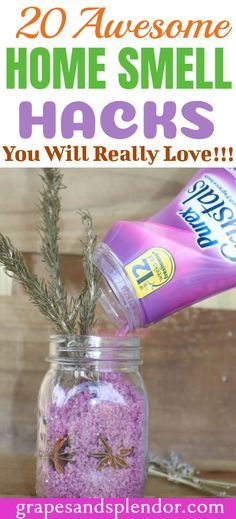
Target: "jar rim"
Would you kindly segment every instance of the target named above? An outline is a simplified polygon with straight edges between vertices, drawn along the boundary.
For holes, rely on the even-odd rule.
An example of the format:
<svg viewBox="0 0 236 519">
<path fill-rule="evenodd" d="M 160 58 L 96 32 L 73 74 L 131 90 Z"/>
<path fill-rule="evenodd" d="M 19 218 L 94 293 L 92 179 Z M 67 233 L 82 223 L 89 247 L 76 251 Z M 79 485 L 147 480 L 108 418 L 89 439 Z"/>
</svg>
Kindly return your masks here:
<svg viewBox="0 0 236 519">
<path fill-rule="evenodd" d="M 126 348 L 139 348 L 141 343 L 140 337 L 136 336 L 116 336 L 87 335 L 83 335 L 75 334 L 67 335 L 53 334 L 49 336 L 49 342 L 53 342 L 58 344 L 67 342 L 67 345 L 69 342 L 73 343 L 73 341 L 78 342 L 83 342 L 88 341 L 90 346 L 94 348 L 97 348 L 101 346 L 101 342 L 103 348 L 110 347 L 121 347 L 122 345 Z"/>
<path fill-rule="evenodd" d="M 118 363 L 124 366 L 137 365 L 141 363 L 140 356 L 141 349 L 140 338 L 136 336 L 129 336 L 121 337 L 107 336 L 65 335 L 51 335 L 49 345 L 49 356 L 45 359 L 50 362 L 65 364 L 70 364 L 91 365 L 96 366 L 101 365 L 106 366 L 114 366 Z"/>
</svg>

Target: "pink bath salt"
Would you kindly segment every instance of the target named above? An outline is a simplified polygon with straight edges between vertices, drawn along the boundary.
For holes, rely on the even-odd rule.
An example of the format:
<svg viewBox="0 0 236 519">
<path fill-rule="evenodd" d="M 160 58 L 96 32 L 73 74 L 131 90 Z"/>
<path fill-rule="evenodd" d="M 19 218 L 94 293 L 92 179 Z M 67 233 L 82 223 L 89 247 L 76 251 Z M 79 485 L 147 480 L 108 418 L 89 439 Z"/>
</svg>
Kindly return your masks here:
<svg viewBox="0 0 236 519">
<path fill-rule="evenodd" d="M 147 424 L 146 399 L 142 391 L 124 373 L 101 373 L 98 381 L 84 381 L 68 390 L 56 385 L 54 390 L 52 403 L 45 409 L 41 409 L 41 414 L 44 418 L 44 438 L 45 452 L 41 453 L 40 467 L 38 471 L 37 494 L 42 497 L 78 498 L 107 497 L 115 498 L 130 497 L 141 497 L 143 494 L 146 475 L 147 443 L 146 432 Z M 117 457 L 121 453 L 128 454 L 122 458 L 125 462 L 126 467 L 114 467 L 105 463 L 99 471 L 98 465 L 105 453 L 104 439 L 112 450 L 112 455 Z M 62 473 L 58 473 L 50 457 L 53 449 L 59 440 L 65 438 L 64 448 L 60 452 L 59 464 L 64 468 Z M 95 454 L 103 454 L 99 459 Z"/>
</svg>

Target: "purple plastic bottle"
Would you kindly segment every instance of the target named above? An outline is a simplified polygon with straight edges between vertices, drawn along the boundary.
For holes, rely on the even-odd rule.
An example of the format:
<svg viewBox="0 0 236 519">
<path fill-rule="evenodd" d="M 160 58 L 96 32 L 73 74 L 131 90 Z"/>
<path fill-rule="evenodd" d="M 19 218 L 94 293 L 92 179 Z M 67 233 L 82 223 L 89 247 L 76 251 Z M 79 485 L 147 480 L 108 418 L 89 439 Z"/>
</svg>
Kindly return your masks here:
<svg viewBox="0 0 236 519">
<path fill-rule="evenodd" d="M 131 331 L 154 323 L 174 312 L 222 291 L 236 286 L 236 169 L 201 169 L 191 180 L 175 199 L 163 209 L 146 221 L 135 222 L 121 221 L 114 224 L 96 250 L 94 260 L 102 275 L 103 281 L 100 301 L 106 311 L 116 322 L 118 326 Z"/>
</svg>

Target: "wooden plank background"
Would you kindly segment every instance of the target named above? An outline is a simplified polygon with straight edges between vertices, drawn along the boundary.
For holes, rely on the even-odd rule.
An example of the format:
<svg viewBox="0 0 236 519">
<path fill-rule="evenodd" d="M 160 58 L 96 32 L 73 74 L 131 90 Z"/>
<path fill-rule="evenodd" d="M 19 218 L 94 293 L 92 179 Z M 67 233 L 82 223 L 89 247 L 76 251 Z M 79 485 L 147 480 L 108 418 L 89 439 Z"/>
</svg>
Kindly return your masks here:
<svg viewBox="0 0 236 519">
<path fill-rule="evenodd" d="M 235 399 L 236 389 L 235 366 L 236 360 L 235 337 L 235 289 L 203 303 L 197 308 L 183 311 L 142 333 L 144 365 L 142 371 L 150 397 L 150 445 L 152 450 L 161 454 L 173 449 L 183 454 L 187 459 L 195 460 L 210 470 L 211 466 L 226 470 L 230 467 L 236 467 L 236 440 Z M 93 214 L 96 233 L 101 238 L 114 220 L 142 218 L 154 213 L 176 194 L 191 176 L 195 170 L 110 170 L 65 170 L 65 183 L 69 188 L 63 192 L 61 263 L 63 278 L 72 294 L 76 294 L 81 284 L 82 276 L 80 253 L 81 226 L 76 211 L 79 207 L 88 208 Z M 33 453 L 35 443 L 35 408 L 38 388 L 46 367 L 44 360 L 47 350 L 47 340 L 52 328 L 28 302 L 20 287 L 0 273 L 0 348 L 1 353 L 0 374 L 0 452 L 19 453 Z M 40 180 L 38 170 L 14 170 L 0 170 L 0 231 L 8 235 L 23 252 L 31 269 L 41 273 L 40 245 L 36 230 L 39 218 L 37 203 Z M 101 326 L 108 325 L 100 314 Z"/>
<path fill-rule="evenodd" d="M 153 214 L 177 193 L 194 172 L 194 170 L 174 170 L 174 174 L 168 170 L 154 170 L 150 169 L 124 170 L 117 169 L 109 170 L 92 169 L 88 170 L 78 169 L 64 170 L 65 176 L 65 183 L 68 188 L 64 190 L 62 195 L 63 203 L 61 252 L 65 254 L 78 254 L 81 249 L 79 240 L 81 236 L 81 227 L 79 218 L 75 212 L 80 208 L 89 208 L 94 220 L 96 231 L 100 239 L 104 235 L 108 228 L 115 220 L 144 218 Z M 7 170 L 1 169 L 0 174 L 0 198 L 1 232 L 9 234 L 14 242 L 22 251 L 33 253 L 40 251 L 40 239 L 35 231 L 38 225 L 38 212 L 37 203 L 40 186 L 40 171 L 36 169 L 19 170 L 15 169 Z"/>
</svg>

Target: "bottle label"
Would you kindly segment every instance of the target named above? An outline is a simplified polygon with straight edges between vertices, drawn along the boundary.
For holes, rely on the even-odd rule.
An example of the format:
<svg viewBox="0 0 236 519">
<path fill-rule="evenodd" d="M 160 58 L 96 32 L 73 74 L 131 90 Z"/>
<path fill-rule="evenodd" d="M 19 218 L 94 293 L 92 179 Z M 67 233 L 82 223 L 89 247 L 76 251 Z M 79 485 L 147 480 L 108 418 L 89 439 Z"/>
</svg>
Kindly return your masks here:
<svg viewBox="0 0 236 519">
<path fill-rule="evenodd" d="M 203 250 L 216 250 L 222 259 L 226 260 L 232 263 L 236 263 L 236 206 L 235 195 L 232 189 L 224 181 L 224 179 L 219 179 L 212 174 L 204 174 L 188 186 L 183 199 L 180 199 L 181 207 L 177 214 L 194 233 L 196 237 L 196 242 L 199 248 Z M 233 177 L 235 177 L 235 169 L 228 170 Z"/>
<path fill-rule="evenodd" d="M 170 252 L 163 248 L 159 247 L 155 247 L 148 250 L 131 262 L 126 265 L 125 269 L 130 280 L 135 290 L 138 299 L 141 299 L 146 296 L 157 290 L 169 282 L 173 278 L 175 271 L 175 262 L 173 257 Z"/>
</svg>

